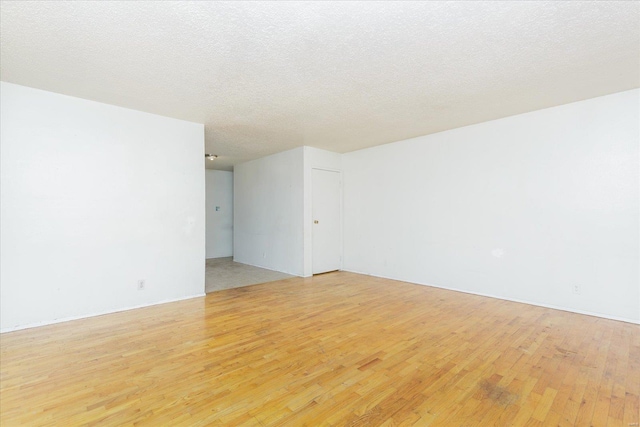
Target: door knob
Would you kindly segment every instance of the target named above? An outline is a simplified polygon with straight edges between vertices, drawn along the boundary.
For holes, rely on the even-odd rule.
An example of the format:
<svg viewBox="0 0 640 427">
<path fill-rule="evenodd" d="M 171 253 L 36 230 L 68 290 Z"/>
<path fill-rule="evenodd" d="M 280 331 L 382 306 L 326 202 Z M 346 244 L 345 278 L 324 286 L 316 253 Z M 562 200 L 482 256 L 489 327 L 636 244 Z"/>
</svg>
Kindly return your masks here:
<svg viewBox="0 0 640 427">
<path fill-rule="evenodd" d="M 318 224 L 320 222 L 318 220 L 314 220 L 314 224 Z"/>
</svg>

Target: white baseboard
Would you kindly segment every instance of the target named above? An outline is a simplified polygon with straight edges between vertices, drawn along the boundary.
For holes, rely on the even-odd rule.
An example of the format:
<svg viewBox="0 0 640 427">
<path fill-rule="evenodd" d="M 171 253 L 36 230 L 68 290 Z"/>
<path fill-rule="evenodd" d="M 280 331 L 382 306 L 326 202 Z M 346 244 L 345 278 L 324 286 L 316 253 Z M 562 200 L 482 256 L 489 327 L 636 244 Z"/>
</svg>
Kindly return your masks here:
<svg viewBox="0 0 640 427">
<path fill-rule="evenodd" d="M 593 312 L 548 304 L 499 296 L 491 294 L 477 292 L 426 283 L 414 282 L 398 278 L 375 275 L 367 273 L 350 270 L 342 270 L 345 271 L 365 275 L 409 283 L 411 283 L 423 286 L 427 286 L 458 292 L 503 300 L 530 305 L 552 309 L 568 312 L 591 316 L 640 325 L 640 320 L 617 316 L 613 316 L 600 313 Z"/>
<path fill-rule="evenodd" d="M 38 322 L 25 325 L 19 325 L 11 328 L 7 328 L 0 330 L 0 333 L 6 333 L 26 329 L 49 325 L 59 323 L 81 319 L 104 315 L 114 313 L 163 304 L 185 300 L 194 298 L 203 297 L 207 294 L 204 293 L 188 296 L 172 299 L 163 300 L 156 302 L 131 306 L 83 315 L 69 317 L 47 321 Z"/>
</svg>

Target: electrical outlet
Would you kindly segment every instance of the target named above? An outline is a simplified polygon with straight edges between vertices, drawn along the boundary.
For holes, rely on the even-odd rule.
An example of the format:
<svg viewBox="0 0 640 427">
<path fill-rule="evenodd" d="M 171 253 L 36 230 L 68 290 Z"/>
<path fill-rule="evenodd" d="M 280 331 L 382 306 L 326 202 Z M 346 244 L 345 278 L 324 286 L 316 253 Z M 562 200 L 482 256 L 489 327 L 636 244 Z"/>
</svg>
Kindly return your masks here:
<svg viewBox="0 0 640 427">
<path fill-rule="evenodd" d="M 572 288 L 572 293 L 576 295 L 581 295 L 582 289 L 581 290 L 581 285 L 577 284 L 574 284 Z"/>
<path fill-rule="evenodd" d="M 145 280 L 138 280 L 137 285 L 137 289 L 140 290 L 144 290 L 146 285 Z"/>
</svg>

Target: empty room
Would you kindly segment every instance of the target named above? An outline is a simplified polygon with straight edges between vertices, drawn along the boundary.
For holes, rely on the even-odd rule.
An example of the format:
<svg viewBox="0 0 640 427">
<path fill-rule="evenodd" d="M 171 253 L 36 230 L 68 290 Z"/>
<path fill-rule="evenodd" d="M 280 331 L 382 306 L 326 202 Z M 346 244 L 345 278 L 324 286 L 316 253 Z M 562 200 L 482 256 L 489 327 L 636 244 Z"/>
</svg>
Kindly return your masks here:
<svg viewBox="0 0 640 427">
<path fill-rule="evenodd" d="M 638 426 L 640 422 L 640 1 L 436 1 L 422 2 L 0 1 L 0 426 L 461 426 Z"/>
</svg>

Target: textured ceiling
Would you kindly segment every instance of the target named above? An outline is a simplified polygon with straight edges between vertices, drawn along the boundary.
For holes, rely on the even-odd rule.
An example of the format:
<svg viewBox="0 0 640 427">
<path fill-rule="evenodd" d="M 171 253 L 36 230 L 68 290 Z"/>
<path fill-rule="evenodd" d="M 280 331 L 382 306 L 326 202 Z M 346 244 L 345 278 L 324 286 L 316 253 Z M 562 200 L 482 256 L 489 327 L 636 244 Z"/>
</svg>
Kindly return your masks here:
<svg viewBox="0 0 640 427">
<path fill-rule="evenodd" d="M 346 152 L 538 109 L 640 87 L 640 2 L 337 2 L 42 2 L 1 2 L 1 80 L 205 124 L 207 152 L 218 154 L 215 169 L 230 169 L 233 164 L 302 145 Z"/>
</svg>

